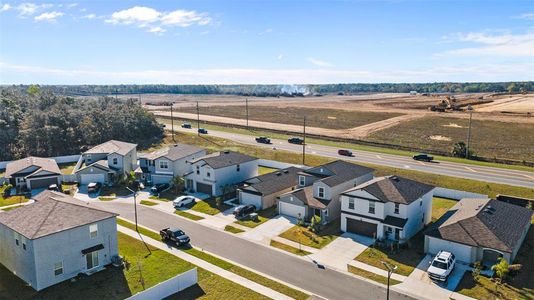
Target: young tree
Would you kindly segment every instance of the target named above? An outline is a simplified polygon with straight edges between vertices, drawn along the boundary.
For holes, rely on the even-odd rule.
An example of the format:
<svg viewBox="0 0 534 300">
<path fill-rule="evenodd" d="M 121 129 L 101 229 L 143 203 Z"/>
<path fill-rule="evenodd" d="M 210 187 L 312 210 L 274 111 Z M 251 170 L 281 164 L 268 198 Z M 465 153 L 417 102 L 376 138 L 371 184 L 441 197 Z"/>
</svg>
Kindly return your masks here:
<svg viewBox="0 0 534 300">
<path fill-rule="evenodd" d="M 509 271 L 509 265 L 507 261 L 501 257 L 500 257 L 497 263 L 490 268 L 494 271 L 495 271 L 495 275 L 497 276 L 499 285 L 501 283 L 502 283 Z"/>
<path fill-rule="evenodd" d="M 183 177 L 179 176 L 175 176 L 172 180 L 172 183 L 175 189 L 176 194 L 178 194 L 182 192 L 184 190 L 185 186 L 185 181 Z"/>
</svg>

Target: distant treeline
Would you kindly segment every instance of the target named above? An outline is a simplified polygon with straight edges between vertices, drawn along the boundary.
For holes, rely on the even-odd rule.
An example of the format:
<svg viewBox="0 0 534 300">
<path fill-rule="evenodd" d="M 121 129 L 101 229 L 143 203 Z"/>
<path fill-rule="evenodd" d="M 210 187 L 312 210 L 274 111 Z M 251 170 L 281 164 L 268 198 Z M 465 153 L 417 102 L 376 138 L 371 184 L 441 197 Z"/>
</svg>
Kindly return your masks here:
<svg viewBox="0 0 534 300">
<path fill-rule="evenodd" d="M 362 83 L 340 84 L 280 85 L 162 85 L 73 85 L 48 85 L 39 87 L 45 90 L 49 90 L 57 94 L 72 96 L 91 96 L 121 94 L 143 94 L 147 93 L 162 94 L 166 93 L 173 94 L 212 94 L 270 97 L 275 96 L 297 96 L 331 94 L 391 93 L 407 93 L 413 91 L 421 93 L 460 93 L 491 92 L 496 93 L 507 92 L 516 93 L 530 91 L 534 91 L 534 82 L 529 80 L 524 82 L 502 82 L 456 83 L 452 82 L 430 83 L 384 83 L 368 84 Z M 27 90 L 27 85 L 12 86 L 23 91 Z"/>
</svg>

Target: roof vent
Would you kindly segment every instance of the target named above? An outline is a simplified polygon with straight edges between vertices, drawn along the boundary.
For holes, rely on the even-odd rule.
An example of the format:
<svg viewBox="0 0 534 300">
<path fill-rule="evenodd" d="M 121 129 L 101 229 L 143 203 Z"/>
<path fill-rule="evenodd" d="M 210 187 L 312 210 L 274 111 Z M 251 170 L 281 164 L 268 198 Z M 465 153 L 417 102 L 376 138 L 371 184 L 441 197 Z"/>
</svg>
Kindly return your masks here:
<svg viewBox="0 0 534 300">
<path fill-rule="evenodd" d="M 324 172 L 323 168 L 320 168 L 320 170 L 319 170 L 322 174 Z"/>
<path fill-rule="evenodd" d="M 224 154 L 228 154 L 231 152 L 228 150 L 224 150 L 223 152 Z"/>
</svg>

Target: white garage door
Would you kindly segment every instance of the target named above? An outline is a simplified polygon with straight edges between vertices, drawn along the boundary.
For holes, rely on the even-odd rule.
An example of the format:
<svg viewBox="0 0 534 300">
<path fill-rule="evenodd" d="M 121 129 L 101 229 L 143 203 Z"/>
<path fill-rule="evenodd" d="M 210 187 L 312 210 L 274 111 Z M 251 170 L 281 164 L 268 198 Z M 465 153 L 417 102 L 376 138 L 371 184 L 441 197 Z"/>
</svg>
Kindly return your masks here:
<svg viewBox="0 0 534 300">
<path fill-rule="evenodd" d="M 172 176 L 158 175 L 153 175 L 151 176 L 152 180 L 152 183 L 155 184 L 170 183 L 172 179 Z"/>
<path fill-rule="evenodd" d="M 105 181 L 105 175 L 103 174 L 81 174 L 80 177 L 80 183 L 83 184 L 88 184 L 92 182 L 97 182 L 104 183 Z"/>
<path fill-rule="evenodd" d="M 251 204 L 253 205 L 259 210 L 263 209 L 262 205 L 261 196 L 249 194 L 250 193 L 242 193 L 241 191 L 240 195 L 240 199 L 242 204 Z"/>
<path fill-rule="evenodd" d="M 298 218 L 300 213 L 300 217 L 303 218 L 305 217 L 305 207 L 300 206 L 291 204 L 284 202 L 279 202 L 279 214 L 293 217 Z"/>
<path fill-rule="evenodd" d="M 472 247 L 460 244 L 439 239 L 435 238 L 429 237 L 428 252 L 434 255 L 438 253 L 439 251 L 444 250 L 450 252 L 454 254 L 458 260 L 469 263 L 473 262 L 471 256 L 471 251 Z"/>
</svg>

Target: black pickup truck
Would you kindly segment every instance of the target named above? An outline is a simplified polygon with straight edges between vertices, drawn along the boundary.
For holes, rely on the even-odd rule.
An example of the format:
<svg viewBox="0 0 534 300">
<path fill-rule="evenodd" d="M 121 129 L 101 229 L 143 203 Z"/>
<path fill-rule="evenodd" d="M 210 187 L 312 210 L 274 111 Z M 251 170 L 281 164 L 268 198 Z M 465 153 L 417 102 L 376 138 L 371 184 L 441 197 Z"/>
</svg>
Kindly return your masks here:
<svg viewBox="0 0 534 300">
<path fill-rule="evenodd" d="M 257 143 L 271 144 L 271 140 L 267 137 L 261 136 L 263 137 L 256 137 L 255 139 Z"/>
<path fill-rule="evenodd" d="M 179 246 L 185 245 L 189 243 L 190 239 L 188 235 L 187 235 L 181 230 L 177 228 L 167 228 L 160 230 L 160 235 L 163 241 L 168 242 L 172 242 Z"/>
</svg>

